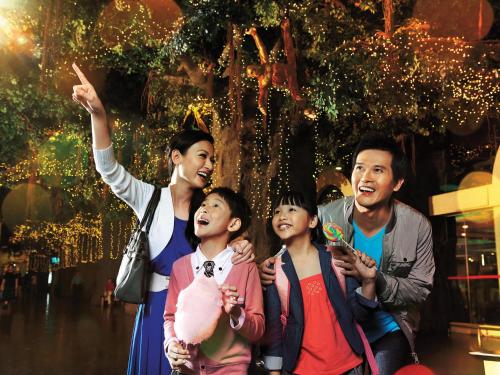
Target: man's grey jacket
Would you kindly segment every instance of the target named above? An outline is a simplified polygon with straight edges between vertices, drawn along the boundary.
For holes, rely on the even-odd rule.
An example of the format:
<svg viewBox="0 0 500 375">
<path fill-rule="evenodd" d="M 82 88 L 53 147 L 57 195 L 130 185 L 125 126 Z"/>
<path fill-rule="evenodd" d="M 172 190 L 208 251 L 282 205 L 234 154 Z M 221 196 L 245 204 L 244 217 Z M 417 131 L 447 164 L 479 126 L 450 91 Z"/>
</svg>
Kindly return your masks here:
<svg viewBox="0 0 500 375">
<path fill-rule="evenodd" d="M 377 274 L 376 285 L 377 297 L 384 309 L 392 314 L 407 338 L 414 353 L 415 336 L 419 326 L 420 316 L 419 309 L 428 296 L 432 288 L 435 268 L 433 253 L 432 231 L 430 223 L 424 215 L 407 205 L 393 199 L 391 206 L 391 217 L 385 229 L 381 262 Z M 353 245 L 354 231 L 352 223 L 354 208 L 354 196 L 339 199 L 326 205 L 319 207 L 319 218 L 322 224 L 332 221 L 343 228 L 345 240 Z"/>
</svg>

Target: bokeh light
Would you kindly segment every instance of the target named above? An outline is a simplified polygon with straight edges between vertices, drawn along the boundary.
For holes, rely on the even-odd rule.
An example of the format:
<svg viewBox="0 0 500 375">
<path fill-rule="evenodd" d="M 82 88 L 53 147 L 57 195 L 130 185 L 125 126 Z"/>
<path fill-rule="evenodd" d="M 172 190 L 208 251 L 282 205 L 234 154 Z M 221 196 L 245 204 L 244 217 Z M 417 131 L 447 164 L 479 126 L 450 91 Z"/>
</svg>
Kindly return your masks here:
<svg viewBox="0 0 500 375">
<path fill-rule="evenodd" d="M 427 22 L 430 24 L 430 34 L 437 37 L 459 37 L 469 41 L 481 40 L 489 31 L 494 21 L 493 10 L 488 0 L 417 0 L 413 13 L 414 17 Z"/>
<path fill-rule="evenodd" d="M 17 225 L 25 223 L 27 221 L 49 221 L 53 220 L 53 213 L 50 192 L 38 184 L 30 183 L 22 183 L 17 186 L 7 194 L 2 204 L 2 214 L 4 223 L 13 231 Z"/>
<path fill-rule="evenodd" d="M 481 186 L 491 184 L 492 182 L 492 174 L 487 172 L 481 171 L 475 171 L 466 175 L 462 180 L 459 185 L 459 190 Z"/>
<path fill-rule="evenodd" d="M 13 9 L 17 7 L 18 3 L 18 1 L 16 0 L 0 0 L 0 9 Z"/>
<path fill-rule="evenodd" d="M 23 18 L 19 15 L 17 11 L 0 7 L 0 50 L 5 49 L 12 53 L 31 53 L 34 48 L 33 35 Z"/>
<path fill-rule="evenodd" d="M 325 186 L 333 185 L 339 188 L 341 192 L 344 196 L 349 196 L 353 194 L 352 187 L 349 180 L 340 172 L 333 167 L 322 172 L 318 177 L 316 181 L 316 189 L 319 193 Z"/>
</svg>

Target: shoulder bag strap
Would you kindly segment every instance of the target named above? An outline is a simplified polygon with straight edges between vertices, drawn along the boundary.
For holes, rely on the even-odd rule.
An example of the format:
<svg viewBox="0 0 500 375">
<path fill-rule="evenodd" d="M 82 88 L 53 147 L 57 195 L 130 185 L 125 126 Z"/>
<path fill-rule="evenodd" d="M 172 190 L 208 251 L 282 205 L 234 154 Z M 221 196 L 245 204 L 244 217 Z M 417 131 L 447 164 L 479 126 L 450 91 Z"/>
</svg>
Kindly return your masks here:
<svg viewBox="0 0 500 375">
<path fill-rule="evenodd" d="M 145 233 L 148 234 L 154 214 L 155 211 L 159 201 L 161 193 L 161 189 L 155 185 L 153 193 L 150 199 L 147 207 L 138 229 L 142 229 L 146 224 L 145 230 Z"/>
</svg>

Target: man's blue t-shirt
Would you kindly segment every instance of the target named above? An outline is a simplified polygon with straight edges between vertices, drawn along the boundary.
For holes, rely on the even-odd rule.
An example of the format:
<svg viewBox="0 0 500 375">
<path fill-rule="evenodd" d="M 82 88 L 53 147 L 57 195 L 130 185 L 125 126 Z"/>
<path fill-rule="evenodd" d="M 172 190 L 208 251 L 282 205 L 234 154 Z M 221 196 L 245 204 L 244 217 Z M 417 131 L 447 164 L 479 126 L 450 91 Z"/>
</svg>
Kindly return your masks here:
<svg viewBox="0 0 500 375">
<path fill-rule="evenodd" d="M 376 341 L 387 333 L 396 331 L 400 329 L 399 325 L 392 316 L 392 315 L 380 308 L 374 312 L 373 318 L 361 324 L 369 341 L 372 342 Z M 385 233 L 385 227 L 374 235 L 370 237 L 365 236 L 364 234 L 354 221 L 353 223 L 354 231 L 354 248 L 363 252 L 374 259 L 379 269 L 382 255 L 383 238 Z"/>
</svg>

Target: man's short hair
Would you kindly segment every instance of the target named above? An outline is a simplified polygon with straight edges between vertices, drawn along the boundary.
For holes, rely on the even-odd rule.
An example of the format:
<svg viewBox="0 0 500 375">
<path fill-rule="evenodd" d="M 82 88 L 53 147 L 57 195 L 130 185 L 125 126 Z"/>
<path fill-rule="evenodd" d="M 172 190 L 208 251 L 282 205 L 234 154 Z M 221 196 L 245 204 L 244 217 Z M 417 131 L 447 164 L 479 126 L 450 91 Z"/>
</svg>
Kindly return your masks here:
<svg viewBox="0 0 500 375">
<path fill-rule="evenodd" d="M 231 218 L 236 218 L 240 219 L 241 225 L 239 230 L 231 233 L 231 240 L 238 237 L 238 236 L 246 231 L 250 225 L 251 219 L 251 210 L 247 201 L 242 194 L 236 192 L 229 188 L 225 187 L 218 187 L 211 190 L 207 195 L 214 194 L 218 195 L 228 204 L 231 214 Z"/>
<path fill-rule="evenodd" d="M 396 182 L 406 177 L 408 168 L 408 161 L 405 155 L 399 147 L 395 140 L 393 138 L 377 132 L 373 132 L 363 136 L 354 151 L 352 162 L 352 167 L 353 171 L 356 163 L 357 156 L 363 151 L 372 149 L 386 151 L 392 155 L 392 161 L 391 165 L 393 176 L 393 181 Z"/>
</svg>

